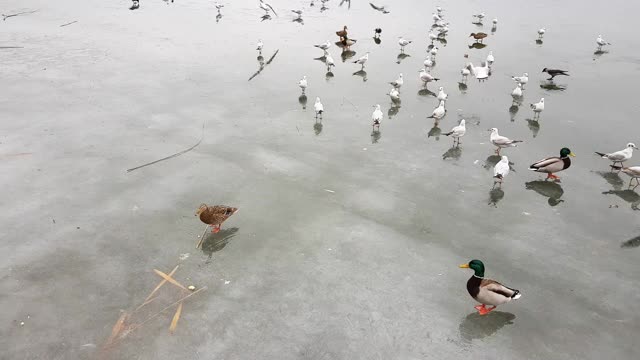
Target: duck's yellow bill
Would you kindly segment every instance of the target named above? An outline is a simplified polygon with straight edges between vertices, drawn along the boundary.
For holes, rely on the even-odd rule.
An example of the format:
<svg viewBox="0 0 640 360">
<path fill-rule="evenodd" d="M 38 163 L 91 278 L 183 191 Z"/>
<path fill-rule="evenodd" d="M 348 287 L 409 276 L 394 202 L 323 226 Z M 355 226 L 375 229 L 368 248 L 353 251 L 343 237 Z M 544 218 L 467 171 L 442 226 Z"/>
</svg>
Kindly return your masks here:
<svg viewBox="0 0 640 360">
<path fill-rule="evenodd" d="M 570 152 L 569 156 L 575 157 L 576 155 L 572 152 Z"/>
<path fill-rule="evenodd" d="M 469 264 L 462 264 L 458 266 L 460 267 L 458 268 L 469 268 Z"/>
</svg>

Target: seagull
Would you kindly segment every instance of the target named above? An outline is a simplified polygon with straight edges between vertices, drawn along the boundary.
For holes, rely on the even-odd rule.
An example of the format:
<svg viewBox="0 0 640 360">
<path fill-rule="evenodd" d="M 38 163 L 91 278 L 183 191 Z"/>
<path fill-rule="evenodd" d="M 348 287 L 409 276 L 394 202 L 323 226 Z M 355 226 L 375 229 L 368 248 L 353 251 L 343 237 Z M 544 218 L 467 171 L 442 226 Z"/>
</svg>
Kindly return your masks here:
<svg viewBox="0 0 640 360">
<path fill-rule="evenodd" d="M 541 28 L 537 31 L 538 35 L 538 39 L 542 39 L 546 31 L 546 28 Z"/>
<path fill-rule="evenodd" d="M 479 81 L 483 81 L 487 79 L 489 77 L 489 73 L 490 69 L 486 63 L 482 63 L 485 65 L 476 67 L 470 62 L 467 66 L 471 72 Z"/>
<path fill-rule="evenodd" d="M 534 103 L 530 104 L 531 109 L 534 111 L 534 119 L 537 118 L 539 118 L 540 114 L 544 109 L 544 98 L 540 98 L 542 99 L 537 103 Z"/>
<path fill-rule="evenodd" d="M 318 116 L 322 119 L 322 117 L 324 110 L 323 105 L 321 102 L 319 97 L 317 97 L 314 105 L 314 109 L 316 114 L 316 118 L 317 120 Z"/>
<path fill-rule="evenodd" d="M 553 80 L 555 76 L 561 75 L 568 76 L 570 76 L 569 75 L 566 70 L 552 69 L 545 68 L 541 71 L 544 73 L 547 73 L 552 76 L 546 80 Z"/>
<path fill-rule="evenodd" d="M 450 28 L 446 25 L 443 26 L 439 28 L 439 32 L 438 36 L 442 37 L 446 35 L 448 33 L 449 29 Z"/>
<path fill-rule="evenodd" d="M 397 88 L 393 86 L 388 95 L 390 96 L 393 101 L 399 101 L 400 99 L 400 94 Z"/>
<path fill-rule="evenodd" d="M 438 100 L 445 101 L 447 100 L 448 96 L 444 91 L 444 88 L 442 87 L 440 87 L 439 90 L 437 97 Z"/>
<path fill-rule="evenodd" d="M 428 36 L 431 41 L 431 44 L 433 44 L 435 40 L 436 40 L 438 36 L 435 34 L 431 32 L 429 32 Z"/>
<path fill-rule="evenodd" d="M 302 94 L 304 94 L 308 85 L 306 74 L 299 82 L 299 86 L 302 90 Z"/>
<path fill-rule="evenodd" d="M 500 150 L 503 148 L 513 147 L 517 147 L 517 143 L 521 143 L 521 140 L 512 140 L 504 136 L 499 135 L 497 128 L 492 128 L 488 130 L 491 132 L 490 138 L 490 142 L 498 148 L 494 151 L 498 155 L 500 155 Z"/>
<path fill-rule="evenodd" d="M 357 60 L 353 62 L 362 65 L 362 69 L 364 69 L 365 63 L 368 61 L 369 57 L 369 52 L 368 52 L 363 56 L 361 57 Z"/>
<path fill-rule="evenodd" d="M 428 72 L 433 66 L 433 62 L 430 56 L 430 54 L 424 62 L 424 65 Z"/>
<path fill-rule="evenodd" d="M 271 5 L 263 0 L 259 0 L 259 7 L 264 10 L 267 14 L 271 11 L 277 16 L 278 16 L 277 14 Z"/>
<path fill-rule="evenodd" d="M 431 116 L 427 117 L 429 118 L 433 118 L 436 122 L 443 118 L 446 114 L 445 103 L 444 101 L 440 101 L 439 106 L 434 109 Z"/>
<path fill-rule="evenodd" d="M 609 159 L 613 162 L 612 166 L 614 166 L 618 163 L 622 165 L 622 163 L 630 159 L 631 159 L 633 153 L 633 149 L 638 149 L 634 143 L 628 143 L 625 149 L 615 152 L 607 154 L 599 152 L 594 152 L 603 158 Z"/>
<path fill-rule="evenodd" d="M 420 75 L 420 80 L 423 81 L 424 85 L 425 88 L 429 82 L 438 81 L 439 79 L 434 77 L 430 74 L 424 69 L 422 69 L 419 71 Z"/>
<path fill-rule="evenodd" d="M 442 134 L 448 136 L 452 136 L 454 140 L 454 145 L 459 145 L 460 143 L 460 138 L 464 136 L 466 132 L 465 121 L 466 120 L 462 119 L 459 125 L 452 128 L 450 132 Z"/>
<path fill-rule="evenodd" d="M 484 12 L 481 12 L 481 13 L 473 15 L 473 16 L 478 18 L 478 22 L 480 22 L 481 23 L 485 16 L 486 16 Z"/>
<path fill-rule="evenodd" d="M 640 166 L 627 167 L 617 166 L 612 165 L 611 167 L 628 175 L 631 177 L 629 184 L 629 187 L 633 186 L 632 185 L 632 180 L 636 179 L 636 185 L 634 188 L 640 185 Z"/>
<path fill-rule="evenodd" d="M 260 53 L 262 51 L 263 47 L 264 44 L 263 44 L 262 40 L 259 39 L 258 41 L 256 51 L 257 49 Z"/>
<path fill-rule="evenodd" d="M 468 75 L 470 75 L 471 72 L 467 66 L 465 66 L 461 71 L 462 78 L 463 82 L 466 82 Z"/>
<path fill-rule="evenodd" d="M 511 96 L 515 98 L 520 98 L 523 96 L 522 85 L 521 83 L 517 83 L 516 89 L 515 87 L 513 91 L 512 90 Z"/>
<path fill-rule="evenodd" d="M 497 182 L 499 184 L 501 186 L 504 179 L 509 173 L 510 170 L 508 157 L 503 155 L 500 160 L 494 167 L 494 188 Z"/>
<path fill-rule="evenodd" d="M 488 64 L 488 65 L 492 65 L 494 62 L 495 61 L 492 51 L 489 51 L 489 53 L 486 59 L 486 60 Z"/>
<path fill-rule="evenodd" d="M 602 35 L 598 35 L 597 39 L 596 40 L 598 47 L 598 49 L 600 49 L 605 45 L 611 45 L 611 43 L 605 41 L 602 37 Z"/>
<path fill-rule="evenodd" d="M 381 122 L 383 118 L 383 113 L 379 104 L 375 105 L 375 109 L 372 114 L 372 119 L 373 123 L 372 126 L 373 128 L 378 127 L 378 129 L 379 129 Z"/>
<path fill-rule="evenodd" d="M 399 89 L 403 84 L 404 83 L 403 79 L 403 75 L 404 74 L 400 73 L 398 78 L 394 81 L 393 81 L 389 83 L 395 88 Z"/>
<path fill-rule="evenodd" d="M 407 40 L 402 37 L 399 37 L 399 39 L 398 44 L 399 44 L 401 48 L 401 52 L 404 52 L 404 47 L 413 42 L 411 40 Z"/>
<path fill-rule="evenodd" d="M 497 26 L 498 20 L 499 19 L 495 18 L 493 20 L 492 18 L 492 23 L 495 28 L 495 26 L 496 24 Z"/>
<path fill-rule="evenodd" d="M 434 46 L 430 51 L 430 53 L 435 60 L 436 54 L 437 56 L 438 50 L 439 50 L 437 46 Z"/>
<path fill-rule="evenodd" d="M 216 10 L 217 8 L 218 14 L 224 6 L 223 4 L 220 4 L 216 2 L 215 5 Z"/>
<path fill-rule="evenodd" d="M 389 13 L 389 11 L 384 7 L 386 6 L 377 6 L 372 3 L 369 3 L 372 8 L 381 12 L 385 14 Z"/>
<path fill-rule="evenodd" d="M 325 62 L 327 66 L 328 71 L 330 71 L 332 66 L 335 66 L 335 64 L 334 60 L 328 52 L 327 51 Z"/>
<path fill-rule="evenodd" d="M 523 89 L 526 82 L 527 84 L 529 79 L 528 77 L 528 73 L 524 73 L 523 76 L 518 77 L 512 76 L 512 79 L 518 83 L 522 84 Z"/>
<path fill-rule="evenodd" d="M 301 10 L 290 10 L 294 13 L 298 15 L 298 17 L 301 17 L 303 13 L 303 11 Z"/>
<path fill-rule="evenodd" d="M 375 28 L 374 31 L 374 37 L 377 38 L 381 35 L 382 31 L 382 29 L 380 28 Z"/>
<path fill-rule="evenodd" d="M 328 39 L 325 43 L 317 45 L 315 45 L 313 46 L 319 48 L 323 50 L 328 50 L 331 45 L 331 44 Z"/>
</svg>

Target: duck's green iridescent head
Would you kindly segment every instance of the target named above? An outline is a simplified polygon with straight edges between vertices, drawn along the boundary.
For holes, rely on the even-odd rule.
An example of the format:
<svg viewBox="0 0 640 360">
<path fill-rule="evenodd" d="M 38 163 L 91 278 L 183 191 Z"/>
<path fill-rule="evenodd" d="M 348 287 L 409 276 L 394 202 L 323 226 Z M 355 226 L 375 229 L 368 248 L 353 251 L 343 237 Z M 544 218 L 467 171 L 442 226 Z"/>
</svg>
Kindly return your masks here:
<svg viewBox="0 0 640 360">
<path fill-rule="evenodd" d="M 568 148 L 565 147 L 560 150 L 560 156 L 561 158 L 565 158 L 569 156 L 575 157 L 576 155 Z"/>
<path fill-rule="evenodd" d="M 474 270 L 475 274 L 475 276 L 480 277 L 484 277 L 484 272 L 485 270 L 483 262 L 479 260 L 472 260 L 467 264 L 463 264 L 458 267 L 463 268 L 470 268 Z"/>
</svg>

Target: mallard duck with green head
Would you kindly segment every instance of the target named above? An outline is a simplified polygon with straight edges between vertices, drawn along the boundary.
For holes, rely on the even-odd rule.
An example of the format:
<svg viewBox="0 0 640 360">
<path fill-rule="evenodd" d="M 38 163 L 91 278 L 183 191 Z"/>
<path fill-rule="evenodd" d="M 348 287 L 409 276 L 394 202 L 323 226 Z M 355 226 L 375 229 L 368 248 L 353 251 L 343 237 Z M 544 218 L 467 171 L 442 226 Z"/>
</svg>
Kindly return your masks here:
<svg viewBox="0 0 640 360">
<path fill-rule="evenodd" d="M 557 176 L 553 174 L 569 168 L 571 165 L 571 161 L 569 157 L 575 157 L 576 155 L 568 148 L 565 147 L 560 150 L 560 157 L 549 157 L 538 161 L 530 166 L 529 169 L 533 171 L 547 173 L 547 179 L 551 179 L 556 180 L 561 179 Z"/>
<path fill-rule="evenodd" d="M 474 270 L 474 274 L 469 279 L 467 283 L 467 289 L 470 295 L 477 301 L 482 304 L 475 307 L 480 315 L 485 315 L 494 310 L 497 306 L 520 298 L 521 294 L 519 290 L 513 289 L 505 286 L 494 280 L 484 278 L 484 274 L 485 270 L 483 262 L 479 260 L 471 260 L 469 263 L 460 265 L 459 268 L 469 268 Z M 486 305 L 494 305 L 490 308 L 487 308 Z"/>
</svg>

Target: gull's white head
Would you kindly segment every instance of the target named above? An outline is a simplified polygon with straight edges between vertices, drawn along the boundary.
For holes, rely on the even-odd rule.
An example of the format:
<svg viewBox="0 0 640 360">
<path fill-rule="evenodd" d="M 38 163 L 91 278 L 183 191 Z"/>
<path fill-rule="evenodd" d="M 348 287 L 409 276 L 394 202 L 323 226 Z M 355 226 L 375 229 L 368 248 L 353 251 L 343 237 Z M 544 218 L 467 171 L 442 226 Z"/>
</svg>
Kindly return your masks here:
<svg viewBox="0 0 640 360">
<path fill-rule="evenodd" d="M 488 130 L 493 134 L 498 134 L 498 129 L 496 128 L 492 128 Z"/>
<path fill-rule="evenodd" d="M 315 102 L 318 103 L 320 103 L 320 99 L 321 98 L 317 97 Z"/>
<path fill-rule="evenodd" d="M 497 24 L 498 20 L 497 18 L 494 18 L 492 21 L 493 24 Z"/>
<path fill-rule="evenodd" d="M 465 119 L 461 119 L 461 120 L 459 125 L 463 127 L 464 127 L 466 122 Z"/>
<path fill-rule="evenodd" d="M 627 146 L 628 148 L 637 149 L 639 148 L 633 143 L 628 143 Z"/>
<path fill-rule="evenodd" d="M 517 86 L 518 88 L 522 88 L 522 84 L 520 83 L 518 83 Z"/>
<path fill-rule="evenodd" d="M 445 89 L 443 87 L 439 87 L 439 91 L 443 91 Z"/>
<path fill-rule="evenodd" d="M 382 107 L 378 104 L 375 105 L 376 110 L 380 110 L 381 108 Z"/>
<path fill-rule="evenodd" d="M 401 72 L 399 75 L 399 78 L 403 79 L 401 78 L 403 78 L 403 74 Z"/>
<path fill-rule="evenodd" d="M 544 98 L 541 98 L 540 101 L 540 103 L 544 103 Z"/>
<path fill-rule="evenodd" d="M 510 162 L 509 161 L 507 156 L 503 155 L 501 158 L 501 162 L 506 163 Z"/>
<path fill-rule="evenodd" d="M 523 75 L 524 77 L 528 77 L 528 73 L 525 72 Z"/>
</svg>

